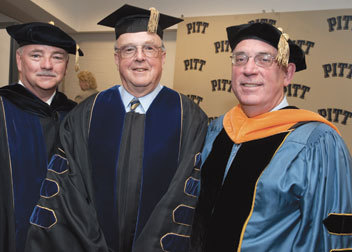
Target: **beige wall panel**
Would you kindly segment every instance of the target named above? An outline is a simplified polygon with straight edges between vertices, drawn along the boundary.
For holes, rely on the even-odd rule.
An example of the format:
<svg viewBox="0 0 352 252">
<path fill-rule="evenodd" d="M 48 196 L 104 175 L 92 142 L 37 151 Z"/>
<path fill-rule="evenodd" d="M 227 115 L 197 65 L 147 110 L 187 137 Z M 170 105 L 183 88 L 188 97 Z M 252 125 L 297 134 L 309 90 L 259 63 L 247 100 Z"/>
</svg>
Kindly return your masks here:
<svg viewBox="0 0 352 252">
<path fill-rule="evenodd" d="M 10 54 L 10 37 L 6 31 L 6 29 L 0 29 L 0 87 L 4 86 L 9 84 L 9 72 Z"/>
</svg>

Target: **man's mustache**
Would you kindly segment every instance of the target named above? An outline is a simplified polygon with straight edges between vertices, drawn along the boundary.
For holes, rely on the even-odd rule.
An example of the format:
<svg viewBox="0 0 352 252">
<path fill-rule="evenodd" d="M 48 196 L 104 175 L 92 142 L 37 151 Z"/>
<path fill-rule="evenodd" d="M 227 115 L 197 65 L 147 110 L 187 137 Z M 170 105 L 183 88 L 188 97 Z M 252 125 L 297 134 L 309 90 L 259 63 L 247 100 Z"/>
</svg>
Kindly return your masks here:
<svg viewBox="0 0 352 252">
<path fill-rule="evenodd" d="M 57 77 L 57 74 L 50 71 L 39 71 L 41 72 L 37 72 L 36 75 L 37 76 L 44 76 Z"/>
</svg>

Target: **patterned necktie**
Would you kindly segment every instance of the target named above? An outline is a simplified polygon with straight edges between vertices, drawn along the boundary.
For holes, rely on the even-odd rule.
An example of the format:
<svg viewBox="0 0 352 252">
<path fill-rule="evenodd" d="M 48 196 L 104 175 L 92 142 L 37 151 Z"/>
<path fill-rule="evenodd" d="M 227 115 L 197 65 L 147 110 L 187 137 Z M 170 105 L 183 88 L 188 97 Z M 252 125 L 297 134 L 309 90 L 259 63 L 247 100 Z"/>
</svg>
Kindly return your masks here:
<svg viewBox="0 0 352 252">
<path fill-rule="evenodd" d="M 135 110 L 140 104 L 139 100 L 137 98 L 133 98 L 130 103 L 130 106 L 131 110 L 129 111 L 134 112 Z"/>
</svg>

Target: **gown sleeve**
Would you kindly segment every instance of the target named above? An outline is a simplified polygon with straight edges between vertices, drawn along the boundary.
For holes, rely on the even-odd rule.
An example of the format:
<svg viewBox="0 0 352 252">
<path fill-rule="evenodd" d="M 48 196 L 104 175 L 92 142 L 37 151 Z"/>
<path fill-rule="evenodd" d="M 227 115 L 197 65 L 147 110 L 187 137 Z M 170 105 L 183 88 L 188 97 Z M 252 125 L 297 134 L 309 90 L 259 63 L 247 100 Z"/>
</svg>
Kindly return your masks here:
<svg viewBox="0 0 352 252">
<path fill-rule="evenodd" d="M 351 223 L 352 209 L 352 165 L 351 156 L 343 140 L 337 132 L 328 125 L 317 122 L 312 122 L 303 125 L 294 130 L 285 140 L 261 175 L 257 182 L 254 200 L 251 212 L 243 228 L 240 247 L 242 252 L 257 251 L 290 251 L 295 252 L 318 251 L 348 251 L 352 246 L 352 227 Z"/>
<path fill-rule="evenodd" d="M 95 98 L 93 97 L 83 102 L 82 105 L 78 106 L 68 114 L 62 123 L 60 130 L 60 140 L 63 148 L 59 148 L 57 152 L 52 158 L 48 166 L 47 177 L 43 182 L 40 193 L 40 198 L 37 205 L 34 210 L 30 219 L 31 225 L 28 233 L 26 245 L 26 252 L 33 251 L 49 251 L 102 252 L 109 251 L 103 234 L 99 226 L 96 212 L 94 206 L 94 200 L 92 196 L 92 183 L 89 174 L 91 173 L 87 142 L 90 113 Z"/>
<path fill-rule="evenodd" d="M 326 125 L 321 124 L 316 133 L 312 134 L 302 155 L 304 162 L 301 164 L 306 166 L 305 170 L 306 174 L 305 178 L 307 182 L 303 191 L 300 207 L 302 213 L 301 217 L 303 226 L 299 230 L 298 239 L 296 243 L 298 248 L 299 244 L 305 244 L 306 248 L 305 251 L 331 251 L 352 248 L 352 169 L 351 156 L 343 140 L 336 132 Z"/>
</svg>

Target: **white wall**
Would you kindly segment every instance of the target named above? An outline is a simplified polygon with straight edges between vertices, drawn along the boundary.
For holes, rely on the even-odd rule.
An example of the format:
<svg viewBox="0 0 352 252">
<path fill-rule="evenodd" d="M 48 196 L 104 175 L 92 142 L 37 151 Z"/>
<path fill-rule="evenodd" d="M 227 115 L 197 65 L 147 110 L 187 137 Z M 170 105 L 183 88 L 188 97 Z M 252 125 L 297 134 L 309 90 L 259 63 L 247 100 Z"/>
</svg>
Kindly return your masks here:
<svg viewBox="0 0 352 252">
<path fill-rule="evenodd" d="M 10 50 L 10 37 L 6 31 L 5 29 L 0 29 L 0 86 L 8 85 L 9 79 L 9 68 Z"/>
</svg>

